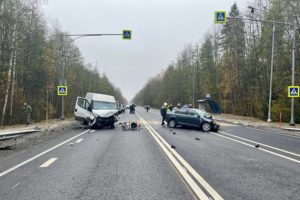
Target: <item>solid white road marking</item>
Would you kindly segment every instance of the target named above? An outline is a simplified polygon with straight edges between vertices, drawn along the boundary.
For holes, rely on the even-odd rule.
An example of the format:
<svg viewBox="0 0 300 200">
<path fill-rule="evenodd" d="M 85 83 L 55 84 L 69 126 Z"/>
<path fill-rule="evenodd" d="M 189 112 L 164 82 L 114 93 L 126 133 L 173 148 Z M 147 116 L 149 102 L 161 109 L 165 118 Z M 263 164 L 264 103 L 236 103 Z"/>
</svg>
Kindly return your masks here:
<svg viewBox="0 0 300 200">
<path fill-rule="evenodd" d="M 19 182 L 10 189 L 13 189 L 20 185 L 20 182 Z"/>
<path fill-rule="evenodd" d="M 96 131 L 94 130 L 89 131 L 92 133 Z"/>
<path fill-rule="evenodd" d="M 83 141 L 83 139 L 79 139 L 75 141 L 75 143 L 79 143 Z"/>
<path fill-rule="evenodd" d="M 171 147 L 160 135 L 160 134 L 153 129 L 138 113 L 136 113 L 138 117 L 139 117 L 146 127 L 150 133 L 160 146 L 164 152 L 170 160 L 174 166 L 185 180 L 199 199 L 210 199 L 196 183 L 193 179 L 187 172 L 189 172 L 212 197 L 217 200 L 223 200 L 223 198 L 205 181 L 188 163 L 173 149 Z"/>
<path fill-rule="evenodd" d="M 57 158 L 52 158 L 50 159 L 40 166 L 40 168 L 45 168 L 49 166 L 57 160 Z"/>
<path fill-rule="evenodd" d="M 295 156 L 300 158 L 300 155 L 292 152 L 288 151 L 278 148 L 271 146 L 261 143 L 257 142 L 258 141 L 251 140 L 237 136 L 230 134 L 227 133 L 222 131 L 219 131 L 220 133 L 236 138 L 246 141 L 261 145 L 262 145 L 269 148 L 282 152 Z"/>
<path fill-rule="evenodd" d="M 257 150 L 259 150 L 275 155 L 279 157 L 284 158 L 291 161 L 298 163 L 300 163 L 300 161 L 295 159 L 290 158 L 286 156 L 273 152 L 265 149 L 261 147 L 257 148 Z M 251 145 L 247 143 L 234 139 L 220 134 L 212 133 L 213 134 L 218 136 L 221 137 L 228 139 L 241 144 L 254 148 L 256 147 L 253 145 Z"/>
<path fill-rule="evenodd" d="M 46 154 L 63 145 L 71 141 L 76 138 L 77 138 L 86 133 L 90 131 L 89 129 L 85 131 L 65 141 L 53 147 L 42 152 L 37 155 L 30 158 L 18 164 L 13 167 L 6 170 L 0 173 L 0 177 L 1 177 L 11 172 L 28 163 Z"/>
</svg>

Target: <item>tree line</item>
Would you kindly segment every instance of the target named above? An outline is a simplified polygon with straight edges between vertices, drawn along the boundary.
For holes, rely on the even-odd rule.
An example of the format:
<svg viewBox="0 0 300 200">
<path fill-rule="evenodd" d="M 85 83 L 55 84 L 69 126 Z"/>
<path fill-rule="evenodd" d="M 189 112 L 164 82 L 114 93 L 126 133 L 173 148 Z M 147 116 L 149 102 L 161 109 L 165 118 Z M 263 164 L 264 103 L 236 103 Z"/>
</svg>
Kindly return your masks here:
<svg viewBox="0 0 300 200">
<path fill-rule="evenodd" d="M 148 104 L 154 107 L 160 107 L 164 101 L 174 105 L 179 102 L 182 104 L 192 104 L 200 99 L 204 99 L 206 94 L 211 94 L 211 97 L 220 104 L 222 112 L 238 115 L 256 117 L 263 119 L 267 119 L 268 107 L 272 37 L 272 24 L 240 19 L 229 19 L 225 25 L 214 25 L 214 31 L 207 32 L 202 41 L 195 44 L 189 44 L 179 54 L 176 60 L 172 63 L 161 73 L 149 80 L 147 84 L 140 90 L 133 100 L 138 104 L 144 105 Z M 275 40 L 274 50 L 275 48 L 273 79 L 272 102 L 272 120 L 279 120 L 281 112 L 284 121 L 290 121 L 290 112 L 291 102 L 287 95 L 287 86 L 291 85 L 292 69 L 292 54 L 293 28 L 286 25 L 276 25 Z M 242 13 L 235 2 L 229 12 L 229 17 L 269 20 L 298 24 L 297 29 L 299 31 L 300 7 L 300 0 L 253 0 L 250 5 L 255 8 L 252 13 L 247 9 Z M 300 85 L 300 59 L 299 48 L 296 48 L 296 68 L 295 85 Z M 295 99 L 295 110 L 296 122 L 300 122 L 300 114 L 299 99 Z M 298 31 L 296 37 L 296 44 L 300 43 Z"/>
<path fill-rule="evenodd" d="M 101 74 L 96 70 L 96 66 L 89 64 L 85 64 L 79 49 L 72 43 L 72 39 L 63 35 L 68 34 L 60 29 L 58 25 L 50 29 L 44 19 L 40 9 L 41 3 L 36 0 L 0 0 L 0 104 L 1 126 L 11 124 L 22 123 L 24 116 L 22 112 L 22 106 L 25 101 L 32 106 L 32 116 L 33 120 L 38 121 L 45 119 L 48 106 L 49 117 L 56 118 L 60 116 L 61 112 L 61 99 L 57 94 L 57 86 L 60 84 L 62 55 L 62 49 L 64 50 L 65 76 L 69 90 L 69 94 L 65 98 L 65 116 L 72 116 L 77 96 L 84 96 L 87 91 L 114 95 L 116 99 L 122 102 L 127 102 L 120 90 L 113 85 L 105 74 Z"/>
</svg>

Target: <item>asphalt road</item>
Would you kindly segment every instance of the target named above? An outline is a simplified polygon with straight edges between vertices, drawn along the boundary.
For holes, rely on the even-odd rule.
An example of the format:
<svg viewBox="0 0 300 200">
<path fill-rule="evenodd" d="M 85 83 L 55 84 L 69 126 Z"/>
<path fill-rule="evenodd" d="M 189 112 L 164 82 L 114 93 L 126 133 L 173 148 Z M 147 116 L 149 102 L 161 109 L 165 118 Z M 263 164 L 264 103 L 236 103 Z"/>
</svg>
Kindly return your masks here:
<svg viewBox="0 0 300 200">
<path fill-rule="evenodd" d="M 119 125 L 114 130 L 106 129 L 100 130 L 68 129 L 62 134 L 41 143 L 34 145 L 23 150 L 0 157 L 0 199 L 60 199 L 139 199 L 195 199 L 202 192 L 208 197 L 218 199 L 268 199 L 272 200 L 293 199 L 300 199 L 300 139 L 279 134 L 235 125 L 221 124 L 221 133 L 204 133 L 198 130 L 177 128 L 173 129 L 160 126 L 160 118 L 158 110 L 151 109 L 148 113 L 143 108 L 137 108 L 137 115 L 124 114 L 119 121 L 139 121 L 143 126 L 137 131 L 122 131 Z M 258 143 L 260 148 L 255 147 Z"/>
<path fill-rule="evenodd" d="M 267 200 L 300 199 L 300 138 L 291 137 L 280 133 L 280 130 L 272 132 L 235 125 L 221 123 L 221 129 L 219 133 L 204 133 L 198 130 L 177 128 L 173 129 L 159 125 L 160 121 L 159 111 L 152 109 L 148 113 L 143 109 L 138 109 L 138 113 L 170 144 L 176 147 L 176 151 L 220 194 L 225 199 L 262 199 Z M 259 148 L 254 147 L 259 143 Z"/>
<path fill-rule="evenodd" d="M 194 199 L 193 195 L 188 188 L 151 136 L 145 128 L 135 131 L 122 131 L 118 125 L 115 130 L 106 129 L 93 131 L 80 129 L 66 132 L 65 134 L 53 139 L 19 152 L 0 159 L 0 200 L 12 199 L 29 200 L 38 199 L 42 200 L 51 199 L 63 200 L 64 199 L 108 199 L 134 199 L 138 200 L 145 199 Z M 69 139 L 81 133 L 85 133 L 43 155 L 10 172 L 9 169 Z M 137 121 L 136 115 L 125 114 L 121 117 L 121 121 Z M 8 174 L 2 174 L 8 170 Z"/>
</svg>

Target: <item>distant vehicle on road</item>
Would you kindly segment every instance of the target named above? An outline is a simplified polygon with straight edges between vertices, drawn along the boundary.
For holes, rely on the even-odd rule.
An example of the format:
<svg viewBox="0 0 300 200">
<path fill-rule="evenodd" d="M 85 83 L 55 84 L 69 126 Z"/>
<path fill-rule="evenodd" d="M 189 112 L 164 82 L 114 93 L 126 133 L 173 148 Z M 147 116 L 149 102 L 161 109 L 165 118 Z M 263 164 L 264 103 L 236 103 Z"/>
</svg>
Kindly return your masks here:
<svg viewBox="0 0 300 200">
<path fill-rule="evenodd" d="M 75 120 L 82 122 L 85 125 L 87 125 L 92 128 L 102 128 L 106 126 L 108 126 L 111 128 L 115 128 L 114 123 L 118 121 L 117 116 L 120 112 L 118 109 L 117 104 L 114 97 L 109 95 L 93 93 L 88 92 L 85 97 L 86 98 L 81 97 L 77 97 L 77 99 L 74 112 L 75 118 Z"/>
<path fill-rule="evenodd" d="M 165 119 L 167 122 L 169 127 L 174 128 L 179 125 L 183 126 L 201 128 L 202 131 L 207 132 L 212 131 L 216 132 L 218 131 L 220 126 L 217 124 L 215 122 L 211 116 L 209 117 L 207 113 L 203 110 L 196 109 L 190 108 L 183 108 L 171 112 L 167 112 L 166 118 Z"/>
</svg>

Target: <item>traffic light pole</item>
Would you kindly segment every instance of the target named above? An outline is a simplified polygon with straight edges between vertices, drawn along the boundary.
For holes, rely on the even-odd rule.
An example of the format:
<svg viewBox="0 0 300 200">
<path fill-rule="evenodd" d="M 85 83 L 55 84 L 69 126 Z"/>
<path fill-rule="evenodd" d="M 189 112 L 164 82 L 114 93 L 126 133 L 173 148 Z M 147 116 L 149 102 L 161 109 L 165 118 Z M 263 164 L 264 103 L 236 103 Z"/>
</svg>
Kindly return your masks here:
<svg viewBox="0 0 300 200">
<path fill-rule="evenodd" d="M 64 74 L 65 68 L 64 55 L 65 51 L 64 50 L 64 37 L 74 37 L 68 44 L 68 45 L 73 42 L 77 39 L 84 37 L 88 37 L 103 36 L 121 36 L 123 35 L 123 39 L 131 39 L 131 31 L 127 30 L 123 30 L 123 34 L 63 34 L 61 36 L 61 63 L 60 61 L 61 69 L 61 77 L 60 84 L 66 85 L 65 76 L 65 72 Z M 63 120 L 65 119 L 64 112 L 65 114 L 65 109 L 64 96 L 62 96 L 61 103 L 61 115 L 60 119 Z M 130 34 L 126 36 L 125 34 Z"/>
</svg>

